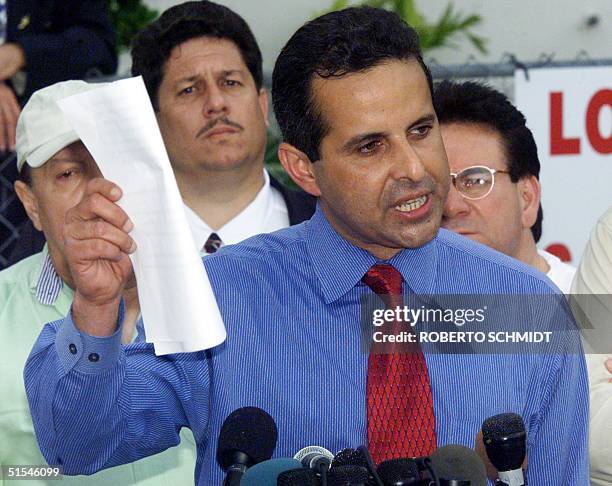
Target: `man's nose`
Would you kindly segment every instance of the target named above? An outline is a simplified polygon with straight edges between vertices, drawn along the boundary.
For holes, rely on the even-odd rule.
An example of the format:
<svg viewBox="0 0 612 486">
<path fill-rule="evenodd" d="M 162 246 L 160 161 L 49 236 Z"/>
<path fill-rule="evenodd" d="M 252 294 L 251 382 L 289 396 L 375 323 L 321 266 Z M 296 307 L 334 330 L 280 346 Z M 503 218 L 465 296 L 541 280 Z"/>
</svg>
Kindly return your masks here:
<svg viewBox="0 0 612 486">
<path fill-rule="evenodd" d="M 214 85 L 209 87 L 207 93 L 204 109 L 205 115 L 209 117 L 211 116 L 215 116 L 221 113 L 227 113 L 228 107 L 227 98 L 220 86 Z"/>
<path fill-rule="evenodd" d="M 443 216 L 443 221 L 452 219 L 469 213 L 470 209 L 468 201 L 462 196 L 456 188 L 453 183 L 451 183 L 444 207 Z"/>
<path fill-rule="evenodd" d="M 392 170 L 392 177 L 397 180 L 406 179 L 416 182 L 423 180 L 427 175 L 427 171 L 421 156 L 415 148 L 406 140 L 399 143 L 393 155 L 394 159 Z"/>
</svg>

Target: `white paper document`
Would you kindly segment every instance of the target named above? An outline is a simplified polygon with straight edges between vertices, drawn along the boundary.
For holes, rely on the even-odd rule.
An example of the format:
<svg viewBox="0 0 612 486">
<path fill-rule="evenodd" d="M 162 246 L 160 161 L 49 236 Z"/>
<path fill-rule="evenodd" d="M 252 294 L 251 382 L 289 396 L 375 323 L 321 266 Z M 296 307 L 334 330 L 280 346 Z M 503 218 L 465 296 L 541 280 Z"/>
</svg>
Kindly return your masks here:
<svg viewBox="0 0 612 486">
<path fill-rule="evenodd" d="M 146 89 L 141 77 L 115 81 L 93 90 L 63 99 L 59 104 L 72 126 L 96 161 L 104 177 L 120 186 L 124 195 L 118 203 L 135 225 L 130 235 L 137 243 L 137 251 L 130 256 L 134 268 L 147 341 L 153 343 L 157 355 L 181 352 L 191 352 L 211 348 L 223 342 L 226 336 L 225 328 L 208 278 L 188 225 L 181 198 Z"/>
</svg>

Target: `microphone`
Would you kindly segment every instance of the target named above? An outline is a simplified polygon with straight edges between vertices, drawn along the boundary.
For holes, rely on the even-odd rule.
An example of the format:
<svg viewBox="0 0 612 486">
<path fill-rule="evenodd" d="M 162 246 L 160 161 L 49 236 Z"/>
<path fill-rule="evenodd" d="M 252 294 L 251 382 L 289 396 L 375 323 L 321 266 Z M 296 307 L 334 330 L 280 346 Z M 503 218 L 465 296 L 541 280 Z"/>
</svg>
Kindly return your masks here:
<svg viewBox="0 0 612 486">
<path fill-rule="evenodd" d="M 313 470 L 319 474 L 322 474 L 330 468 L 334 455 L 328 450 L 323 447 L 317 446 L 307 446 L 298 451 L 294 456 L 295 460 L 300 462 L 302 466 Z"/>
<path fill-rule="evenodd" d="M 307 446 L 296 453 L 294 459 L 300 462 L 303 466 L 312 470 L 321 478 L 321 486 L 328 486 L 327 479 L 328 470 L 330 469 L 332 458 L 333 460 L 333 454 L 325 448 L 318 446 Z"/>
<path fill-rule="evenodd" d="M 261 462 L 270 459 L 275 448 L 278 436 L 276 424 L 268 413 L 256 407 L 244 407 L 234 411 L 225 419 L 219 435 L 217 453 L 217 461 L 226 474 L 223 486 L 239 486 L 242 477 L 248 467 Z"/>
<path fill-rule="evenodd" d="M 378 467 L 377 472 L 384 485 L 389 486 L 403 486 L 423 484 L 429 484 L 429 480 L 427 483 L 422 483 L 419 468 L 416 461 L 413 459 L 402 459 L 398 458 L 384 461 Z"/>
<path fill-rule="evenodd" d="M 524 424 L 520 415 L 513 413 L 504 413 L 486 419 L 482 426 L 483 440 L 488 457 L 497 470 L 499 479 L 508 486 L 524 486 L 525 482 L 522 467 L 526 454 L 526 433 Z"/>
<path fill-rule="evenodd" d="M 277 486 L 318 486 L 316 475 L 313 470 L 301 467 L 298 469 L 294 469 L 283 472 L 278 476 L 277 482 Z"/>
<path fill-rule="evenodd" d="M 367 469 L 363 467 L 354 465 L 343 465 L 331 469 L 328 474 L 328 486 L 370 486 L 370 475 Z"/>
<path fill-rule="evenodd" d="M 332 462 L 332 470 L 337 467 L 346 466 L 358 466 L 364 468 L 369 474 L 372 481 L 375 486 L 385 486 L 378 474 L 373 460 L 369 452 L 365 446 L 360 446 L 356 449 L 347 448 L 342 450 L 337 453 Z"/>
<path fill-rule="evenodd" d="M 261 462 L 251 467 L 245 472 L 240 481 L 240 486 L 276 486 L 279 477 L 283 472 L 299 468 L 301 468 L 301 464 L 296 460 L 287 458 L 277 458 Z"/>
<path fill-rule="evenodd" d="M 486 486 L 487 477 L 485 467 L 482 461 L 476 452 L 469 448 L 461 445 L 447 445 L 438 449 L 430 455 L 431 466 L 435 474 L 438 478 L 441 486 Z"/>
</svg>

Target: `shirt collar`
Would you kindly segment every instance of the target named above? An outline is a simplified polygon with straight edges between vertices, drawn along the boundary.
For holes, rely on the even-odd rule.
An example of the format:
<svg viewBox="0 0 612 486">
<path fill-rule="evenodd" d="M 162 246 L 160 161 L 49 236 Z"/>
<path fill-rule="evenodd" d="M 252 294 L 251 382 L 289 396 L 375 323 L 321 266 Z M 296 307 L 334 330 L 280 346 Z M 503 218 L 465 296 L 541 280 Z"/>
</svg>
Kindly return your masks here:
<svg viewBox="0 0 612 486">
<path fill-rule="evenodd" d="M 46 243 L 41 253 L 40 264 L 38 271 L 33 273 L 33 278 L 30 282 L 30 288 L 35 292 L 37 300 L 43 305 L 52 306 L 55 304 L 63 288 L 63 282 L 54 268 Z"/>
<path fill-rule="evenodd" d="M 315 213 L 305 226 L 305 239 L 308 253 L 313 263 L 314 271 L 321 285 L 325 302 L 328 304 L 340 298 L 356 285 L 371 266 L 380 261 L 368 252 L 351 244 L 337 233 L 332 227 L 318 204 Z M 420 247 L 412 249 L 404 249 L 387 262 L 397 268 L 402 275 L 404 282 L 404 293 L 409 287 L 415 294 L 425 294 L 432 293 L 435 287 L 437 263 L 437 237 Z"/>
<path fill-rule="evenodd" d="M 197 247 L 200 251 L 213 231 L 222 239 L 223 245 L 236 244 L 250 237 L 261 233 L 266 221 L 270 208 L 273 203 L 273 197 L 272 188 L 270 184 L 270 178 L 266 170 L 264 170 L 264 183 L 254 200 L 237 215 L 220 228 L 215 231 L 190 208 L 184 204 L 188 222 L 191 229 Z"/>
</svg>

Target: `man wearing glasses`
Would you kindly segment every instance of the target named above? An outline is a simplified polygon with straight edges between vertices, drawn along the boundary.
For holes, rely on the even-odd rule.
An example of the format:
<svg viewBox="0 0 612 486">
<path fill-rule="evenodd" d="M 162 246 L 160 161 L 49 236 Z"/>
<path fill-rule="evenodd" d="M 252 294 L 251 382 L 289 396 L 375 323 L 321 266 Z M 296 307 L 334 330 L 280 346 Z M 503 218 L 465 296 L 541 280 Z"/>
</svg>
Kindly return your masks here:
<svg viewBox="0 0 612 486">
<path fill-rule="evenodd" d="M 524 117 L 503 94 L 489 87 L 472 82 L 456 83 L 445 81 L 436 86 L 434 102 L 450 167 L 452 184 L 445 204 L 442 226 L 533 266 L 545 274 L 565 293 L 569 292 L 575 269 L 550 253 L 537 249 L 536 244 L 542 233 L 542 211 L 540 203 L 541 188 L 538 180 L 540 167 L 536 145 L 531 132 L 526 126 Z"/>
</svg>

